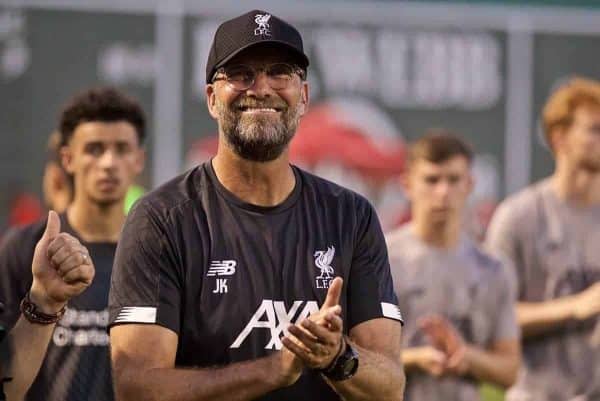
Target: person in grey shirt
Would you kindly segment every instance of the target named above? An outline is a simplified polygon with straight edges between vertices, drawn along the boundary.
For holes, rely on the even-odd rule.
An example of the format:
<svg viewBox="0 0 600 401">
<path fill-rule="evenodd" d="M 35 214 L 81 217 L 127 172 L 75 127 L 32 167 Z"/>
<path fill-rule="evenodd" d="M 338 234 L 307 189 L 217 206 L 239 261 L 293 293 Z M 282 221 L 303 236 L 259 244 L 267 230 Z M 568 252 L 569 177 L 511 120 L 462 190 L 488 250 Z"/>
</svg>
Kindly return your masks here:
<svg viewBox="0 0 600 401">
<path fill-rule="evenodd" d="M 523 332 L 524 368 L 515 387 L 507 394 L 510 401 L 568 401 L 600 400 L 600 117 L 600 82 L 579 78 L 575 78 L 560 87 L 548 100 L 543 110 L 543 123 L 546 137 L 556 161 L 553 175 L 511 196 L 500 205 L 491 223 L 486 241 L 491 250 L 509 256 L 515 266 L 518 283 L 517 318 Z"/>
<path fill-rule="evenodd" d="M 467 235 L 462 225 L 468 196 L 473 186 L 473 177 L 471 173 L 472 153 L 468 145 L 452 134 L 440 131 L 428 133 L 410 147 L 408 171 L 404 179 L 404 186 L 411 202 L 412 222 L 388 234 L 386 239 L 395 288 L 405 322 L 402 357 L 407 376 L 405 399 L 409 401 L 450 400 L 479 401 L 478 381 L 483 380 L 507 387 L 514 383 L 520 363 L 519 333 L 514 311 L 515 292 L 513 279 L 501 261 L 483 252 Z"/>
</svg>

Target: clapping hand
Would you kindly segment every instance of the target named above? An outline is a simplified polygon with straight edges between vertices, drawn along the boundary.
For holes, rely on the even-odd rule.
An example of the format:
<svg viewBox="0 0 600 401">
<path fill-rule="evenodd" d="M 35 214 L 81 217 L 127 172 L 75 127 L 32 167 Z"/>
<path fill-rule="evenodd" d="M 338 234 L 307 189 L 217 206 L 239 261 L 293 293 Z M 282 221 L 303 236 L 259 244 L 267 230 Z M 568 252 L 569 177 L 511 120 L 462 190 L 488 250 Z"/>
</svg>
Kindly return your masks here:
<svg viewBox="0 0 600 401">
<path fill-rule="evenodd" d="M 339 302 L 342 290 L 343 280 L 338 276 L 331 283 L 324 303 L 319 311 L 298 323 L 288 326 L 288 334 L 282 338 L 283 345 L 303 362 L 305 366 L 314 369 L 324 369 L 331 365 L 340 353 L 344 345 L 343 332 L 343 321 L 341 315 L 342 310 Z"/>
<path fill-rule="evenodd" d="M 443 373 L 449 373 L 458 375 L 462 375 L 466 374 L 469 368 L 468 357 L 468 348 L 463 338 L 460 334 L 449 321 L 440 316 L 429 316 L 419 320 L 419 326 L 425 333 L 434 348 L 443 352 L 446 356 Z"/>
</svg>

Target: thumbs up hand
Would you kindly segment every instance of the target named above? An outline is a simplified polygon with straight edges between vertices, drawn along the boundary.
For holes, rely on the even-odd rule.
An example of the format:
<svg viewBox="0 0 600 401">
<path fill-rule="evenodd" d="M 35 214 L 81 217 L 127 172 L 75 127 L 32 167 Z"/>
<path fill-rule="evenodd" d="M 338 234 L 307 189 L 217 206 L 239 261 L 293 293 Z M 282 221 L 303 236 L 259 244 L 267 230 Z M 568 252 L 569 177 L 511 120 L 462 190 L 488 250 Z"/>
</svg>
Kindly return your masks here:
<svg viewBox="0 0 600 401">
<path fill-rule="evenodd" d="M 54 314 L 64 307 L 68 300 L 84 291 L 91 283 L 95 274 L 95 270 L 87 249 L 74 237 L 66 233 L 60 233 L 60 219 L 56 212 L 50 210 L 45 231 L 35 247 L 32 265 L 33 282 L 30 292 L 30 299 L 43 313 Z"/>
</svg>

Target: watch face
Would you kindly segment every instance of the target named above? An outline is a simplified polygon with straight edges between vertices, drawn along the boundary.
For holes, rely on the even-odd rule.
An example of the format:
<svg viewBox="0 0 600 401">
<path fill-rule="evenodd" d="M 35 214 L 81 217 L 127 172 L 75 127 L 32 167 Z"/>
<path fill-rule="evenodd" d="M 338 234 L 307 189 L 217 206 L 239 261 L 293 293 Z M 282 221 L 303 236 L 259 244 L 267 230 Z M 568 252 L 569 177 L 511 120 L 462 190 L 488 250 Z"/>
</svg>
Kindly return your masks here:
<svg viewBox="0 0 600 401">
<path fill-rule="evenodd" d="M 359 362 L 358 353 L 352 348 L 350 344 L 346 343 L 346 348 L 344 352 L 339 356 L 333 367 L 324 373 L 327 377 L 331 379 L 336 381 L 340 381 L 349 379 L 354 376 L 358 368 Z"/>
<path fill-rule="evenodd" d="M 340 375 L 338 380 L 345 380 L 351 378 L 356 372 L 358 368 L 359 361 L 358 357 L 358 353 L 348 344 L 345 353 L 340 357 L 343 358 L 342 365 L 340 371 L 341 375 Z"/>
<path fill-rule="evenodd" d="M 356 359 L 353 355 L 353 357 L 345 361 L 343 370 L 344 374 L 344 376 L 349 376 L 354 374 L 358 364 L 358 359 Z"/>
</svg>

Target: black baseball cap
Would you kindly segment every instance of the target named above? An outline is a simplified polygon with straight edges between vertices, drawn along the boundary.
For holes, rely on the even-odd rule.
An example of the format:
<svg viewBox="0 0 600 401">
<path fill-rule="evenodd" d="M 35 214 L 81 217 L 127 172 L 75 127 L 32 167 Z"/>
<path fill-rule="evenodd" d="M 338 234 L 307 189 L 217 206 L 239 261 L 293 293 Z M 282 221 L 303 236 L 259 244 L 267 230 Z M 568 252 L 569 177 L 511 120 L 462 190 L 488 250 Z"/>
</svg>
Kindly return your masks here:
<svg viewBox="0 0 600 401">
<path fill-rule="evenodd" d="M 235 18 L 224 22 L 216 30 L 207 62 L 206 71 L 206 82 L 210 83 L 216 71 L 241 51 L 253 46 L 266 44 L 279 45 L 288 49 L 296 56 L 299 67 L 306 69 L 309 64 L 309 59 L 304 53 L 301 35 L 297 29 L 283 20 L 265 11 L 259 10 L 254 10 Z"/>
</svg>

